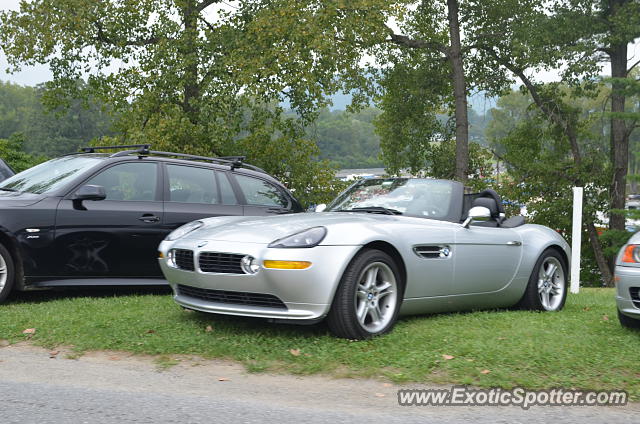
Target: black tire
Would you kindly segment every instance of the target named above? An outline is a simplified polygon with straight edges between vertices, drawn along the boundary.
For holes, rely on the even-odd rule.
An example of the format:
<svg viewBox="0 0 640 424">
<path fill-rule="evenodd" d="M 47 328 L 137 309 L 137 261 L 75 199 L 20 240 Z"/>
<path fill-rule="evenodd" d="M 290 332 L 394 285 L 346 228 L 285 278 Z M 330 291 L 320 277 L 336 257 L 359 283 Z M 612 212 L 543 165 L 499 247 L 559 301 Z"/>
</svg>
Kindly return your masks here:
<svg viewBox="0 0 640 424">
<path fill-rule="evenodd" d="M 7 299 L 13 288 L 15 280 L 15 268 L 12 256 L 6 248 L 0 243 L 0 270 L 4 267 L 2 267 L 2 262 L 4 262 L 5 273 L 4 276 L 6 276 L 4 283 L 0 288 L 0 303 L 3 303 Z M 0 272 L 0 280 L 3 276 L 1 272 Z"/>
<path fill-rule="evenodd" d="M 539 257 L 534 267 L 523 296 L 517 305 L 518 308 L 523 309 L 541 311 L 560 311 L 565 305 L 568 288 L 568 281 L 567 266 L 563 257 L 556 249 L 547 249 Z M 558 269 L 561 271 L 562 287 L 562 293 L 558 295 L 559 299 L 554 300 L 553 308 L 544 305 L 539 292 L 539 277 L 542 266 L 551 263 L 559 265 Z M 548 284 L 551 284 L 550 290 L 553 290 L 558 281 L 555 276 L 552 276 L 553 281 Z"/>
<path fill-rule="evenodd" d="M 626 315 L 622 314 L 618 309 L 618 318 L 622 326 L 626 328 L 632 329 L 636 329 L 636 330 L 640 329 L 640 319 L 635 319 Z"/>
<path fill-rule="evenodd" d="M 390 331 L 395 324 L 402 301 L 404 285 L 397 264 L 388 254 L 378 250 L 367 249 L 360 252 L 351 262 L 346 269 L 334 296 L 333 302 L 327 318 L 327 324 L 331 332 L 337 337 L 355 340 L 361 340 L 384 334 Z M 378 293 L 383 295 L 370 300 L 366 295 L 358 298 L 356 294 L 362 280 L 367 272 L 372 272 L 375 268 L 375 283 L 371 288 L 372 293 L 379 289 Z M 375 309 L 381 319 L 376 321 L 365 311 L 363 324 L 359 320 L 357 314 L 358 306 L 356 302 L 364 302 L 367 306 L 375 302 L 376 306 L 369 309 Z M 383 279 L 385 273 L 388 277 L 393 274 L 394 282 L 377 281 L 379 272 L 383 275 L 378 278 Z M 391 288 L 383 291 L 382 287 L 386 284 L 391 284 Z M 380 328 L 371 329 L 379 323 Z"/>
</svg>

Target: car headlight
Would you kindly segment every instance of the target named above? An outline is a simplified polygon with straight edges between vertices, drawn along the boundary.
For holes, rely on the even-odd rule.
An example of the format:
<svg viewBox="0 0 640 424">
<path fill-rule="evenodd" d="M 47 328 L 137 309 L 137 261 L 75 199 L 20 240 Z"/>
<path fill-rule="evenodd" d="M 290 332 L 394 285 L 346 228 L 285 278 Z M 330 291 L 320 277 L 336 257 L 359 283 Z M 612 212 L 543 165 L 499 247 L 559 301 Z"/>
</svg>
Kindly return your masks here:
<svg viewBox="0 0 640 424">
<path fill-rule="evenodd" d="M 245 256 L 241 259 L 241 268 L 245 274 L 253 274 L 257 273 L 260 269 L 260 265 L 258 260 L 253 257 L 249 255 Z"/>
<path fill-rule="evenodd" d="M 198 229 L 204 225 L 204 223 L 200 221 L 195 221 L 188 223 L 179 227 L 170 233 L 165 239 L 165 240 L 169 241 L 173 241 L 183 237 L 195 230 Z"/>
<path fill-rule="evenodd" d="M 640 245 L 632 244 L 626 246 L 624 252 L 622 260 L 623 263 L 640 263 Z"/>
<path fill-rule="evenodd" d="M 326 227 L 314 227 L 277 240 L 268 245 L 269 248 L 309 248 L 317 246 L 325 237 L 327 232 Z"/>
<path fill-rule="evenodd" d="M 175 249 L 171 249 L 167 252 L 166 259 L 167 265 L 172 268 L 178 268 L 175 258 Z"/>
</svg>

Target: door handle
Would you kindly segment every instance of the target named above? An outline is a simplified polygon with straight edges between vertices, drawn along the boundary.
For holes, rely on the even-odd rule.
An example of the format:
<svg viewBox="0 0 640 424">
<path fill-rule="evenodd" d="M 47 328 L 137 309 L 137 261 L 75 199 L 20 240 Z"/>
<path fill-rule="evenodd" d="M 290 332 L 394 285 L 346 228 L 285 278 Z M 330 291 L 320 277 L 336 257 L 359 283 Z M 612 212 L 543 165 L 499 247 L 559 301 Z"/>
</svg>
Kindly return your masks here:
<svg viewBox="0 0 640 424">
<path fill-rule="evenodd" d="M 146 223 L 153 223 L 161 221 L 159 217 L 152 214 L 143 214 L 142 216 L 137 219 L 139 220 Z"/>
<path fill-rule="evenodd" d="M 290 212 L 288 209 L 284 208 L 269 208 L 268 210 L 267 208 L 267 213 L 276 214 L 285 214 Z"/>
<path fill-rule="evenodd" d="M 510 241 L 506 243 L 506 245 L 511 246 L 520 246 L 523 244 L 519 241 Z"/>
</svg>

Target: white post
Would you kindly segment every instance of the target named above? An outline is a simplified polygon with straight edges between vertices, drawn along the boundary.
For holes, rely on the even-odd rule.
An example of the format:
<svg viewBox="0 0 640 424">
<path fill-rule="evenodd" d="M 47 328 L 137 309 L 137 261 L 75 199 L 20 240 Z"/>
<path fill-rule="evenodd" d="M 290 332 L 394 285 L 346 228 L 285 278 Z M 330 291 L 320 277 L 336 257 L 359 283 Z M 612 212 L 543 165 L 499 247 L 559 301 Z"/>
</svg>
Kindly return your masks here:
<svg viewBox="0 0 640 424">
<path fill-rule="evenodd" d="M 573 187 L 573 203 L 572 248 L 571 267 L 570 276 L 571 282 L 570 293 L 579 293 L 580 275 L 581 240 L 582 226 L 583 187 Z"/>
</svg>

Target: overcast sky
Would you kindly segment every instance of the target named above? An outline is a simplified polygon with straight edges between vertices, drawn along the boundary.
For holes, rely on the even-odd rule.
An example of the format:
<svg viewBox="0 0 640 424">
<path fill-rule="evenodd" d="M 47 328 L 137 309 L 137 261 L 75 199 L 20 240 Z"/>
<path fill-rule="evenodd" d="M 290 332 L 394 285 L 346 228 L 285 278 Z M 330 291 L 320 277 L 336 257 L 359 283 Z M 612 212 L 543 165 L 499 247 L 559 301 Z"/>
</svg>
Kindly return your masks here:
<svg viewBox="0 0 640 424">
<path fill-rule="evenodd" d="M 23 85 L 28 85 L 32 86 L 49 80 L 53 77 L 47 66 L 25 67 L 22 71 L 14 74 L 8 74 L 6 70 L 8 66 L 4 53 L 0 48 L 0 80 L 9 81 Z M 20 0 L 1 0 L 0 10 L 15 10 L 19 8 Z"/>
<path fill-rule="evenodd" d="M 5 56 L 0 48 L 0 80 L 13 82 L 19 84 L 32 86 L 49 80 L 53 77 L 47 65 L 41 65 L 30 67 L 25 67 L 19 72 L 12 74 L 7 73 L 8 64 Z M 0 10 L 15 10 L 19 8 L 20 0 L 0 0 L 1 3 Z M 635 44 L 629 48 L 630 61 L 636 62 L 640 57 L 640 40 L 637 40 Z M 536 75 L 536 80 L 549 81 L 558 80 L 558 72 L 543 72 Z M 604 71 L 608 73 L 608 64 Z"/>
</svg>

